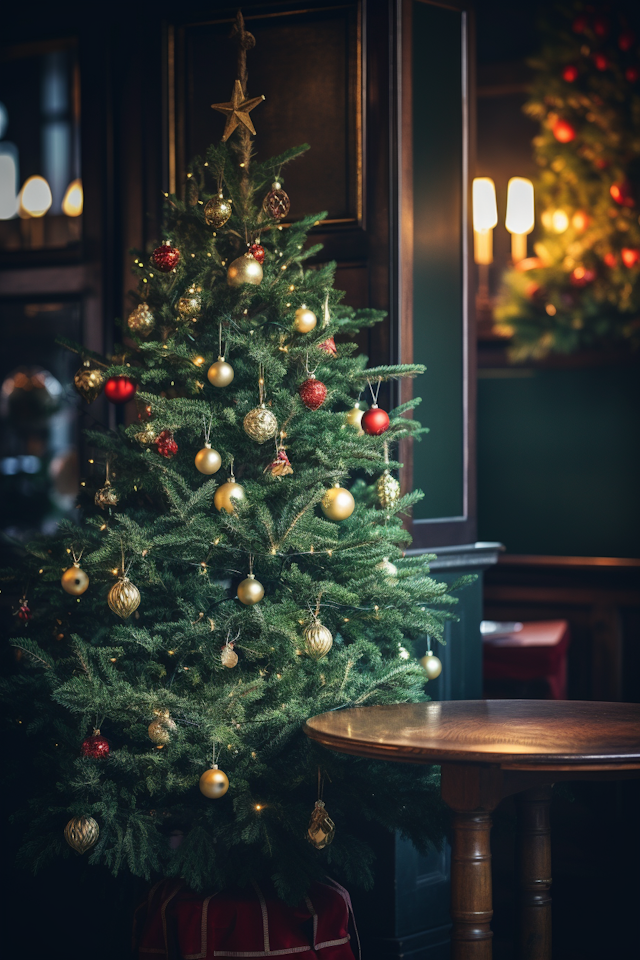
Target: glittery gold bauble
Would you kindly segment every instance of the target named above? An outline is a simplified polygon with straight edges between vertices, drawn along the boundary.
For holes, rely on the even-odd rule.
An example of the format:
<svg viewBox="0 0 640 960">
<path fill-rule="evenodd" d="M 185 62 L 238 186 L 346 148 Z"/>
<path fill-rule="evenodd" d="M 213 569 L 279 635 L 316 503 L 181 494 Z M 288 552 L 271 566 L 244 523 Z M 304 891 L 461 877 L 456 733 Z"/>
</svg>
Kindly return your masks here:
<svg viewBox="0 0 640 960">
<path fill-rule="evenodd" d="M 297 332 L 306 333 L 314 329 L 317 323 L 317 316 L 309 309 L 304 305 L 295 311 L 294 328 Z"/>
<path fill-rule="evenodd" d="M 116 506 L 118 502 L 118 497 L 109 480 L 107 480 L 104 487 L 98 490 L 95 495 L 94 500 L 96 505 L 103 509 Z"/>
<path fill-rule="evenodd" d="M 330 650 L 333 644 L 333 637 L 329 629 L 328 629 L 317 620 L 307 626 L 304 632 L 305 644 L 305 650 L 310 657 L 315 660 L 319 660 L 326 656 Z"/>
<path fill-rule="evenodd" d="M 206 443 L 204 447 L 199 450 L 195 457 L 195 465 L 198 471 L 206 475 L 213 475 L 219 470 L 222 462 L 220 455 L 216 450 L 212 448 L 210 443 Z"/>
<path fill-rule="evenodd" d="M 171 738 L 171 733 L 176 730 L 176 724 L 170 716 L 161 716 L 152 721 L 148 727 L 148 736 L 153 743 L 165 745 L 169 743 Z"/>
<path fill-rule="evenodd" d="M 71 567 L 67 568 L 64 572 L 61 579 L 61 584 L 64 590 L 71 595 L 76 596 L 82 595 L 87 589 L 89 585 L 89 578 L 85 572 L 80 568 L 79 563 L 74 563 Z"/>
<path fill-rule="evenodd" d="M 263 269 L 260 263 L 249 253 L 246 253 L 232 262 L 228 268 L 227 273 L 227 279 L 230 286 L 238 287 L 246 283 L 249 284 L 258 285 L 262 282 L 263 276 Z"/>
<path fill-rule="evenodd" d="M 228 386 L 234 380 L 234 371 L 232 366 L 225 360 L 223 356 L 219 356 L 217 361 L 212 364 L 209 368 L 207 375 L 210 382 L 213 386 L 220 388 Z"/>
<path fill-rule="evenodd" d="M 336 521 L 341 521 L 346 519 L 352 514 L 355 507 L 355 502 L 351 493 L 336 482 L 335 486 L 327 490 L 321 502 L 321 510 L 328 519 Z"/>
<path fill-rule="evenodd" d="M 325 808 L 325 803 L 321 800 L 317 800 L 308 827 L 308 839 L 316 849 L 322 849 L 330 844 L 334 838 L 335 832 L 335 825 L 329 816 Z"/>
<path fill-rule="evenodd" d="M 200 790 L 207 798 L 214 799 L 222 797 L 227 791 L 229 787 L 229 781 L 227 776 L 216 764 L 210 769 L 204 772 L 200 778 L 199 785 Z"/>
<path fill-rule="evenodd" d="M 232 668 L 236 666 L 238 662 L 238 656 L 231 645 L 227 643 L 221 652 L 221 659 L 222 665 L 228 668 Z"/>
<path fill-rule="evenodd" d="M 428 679 L 433 680 L 437 678 L 442 673 L 442 664 L 438 657 L 437 657 L 432 653 L 428 652 L 419 662 L 427 675 Z"/>
<path fill-rule="evenodd" d="M 250 573 L 238 586 L 237 591 L 237 596 L 241 603 L 245 605 L 252 605 L 260 601 L 264 596 L 264 586 L 256 579 L 254 574 Z"/>
<path fill-rule="evenodd" d="M 277 430 L 277 420 L 274 414 L 263 404 L 247 413 L 243 421 L 243 429 L 251 439 L 259 443 L 264 443 L 265 441 L 274 437 Z"/>
<path fill-rule="evenodd" d="M 155 319 L 147 303 L 142 302 L 130 314 L 127 320 L 127 325 L 132 332 L 142 336 L 147 336 L 152 332 L 155 326 Z"/>
<path fill-rule="evenodd" d="M 196 293 L 189 293 L 189 294 L 180 298 L 177 306 L 178 312 L 183 319 L 191 319 L 198 316 L 200 314 L 202 305 L 201 297 Z"/>
<path fill-rule="evenodd" d="M 99 837 L 99 824 L 91 817 L 86 817 L 82 816 L 72 818 L 67 824 L 64 830 L 64 835 L 65 839 L 70 846 L 79 853 L 82 854 L 92 847 L 97 841 Z"/>
<path fill-rule="evenodd" d="M 214 497 L 214 506 L 220 511 L 224 509 L 228 513 L 233 513 L 236 505 L 241 501 L 245 499 L 245 492 L 243 487 L 234 481 L 230 480 L 221 485 L 216 491 Z"/>
<path fill-rule="evenodd" d="M 149 446 L 157 441 L 157 435 L 155 430 L 151 423 L 146 423 L 141 431 L 140 431 L 134 435 L 136 440 L 143 446 Z"/>
<path fill-rule="evenodd" d="M 359 436 L 364 435 L 364 431 L 361 426 L 361 422 L 365 411 L 361 409 L 359 403 L 357 401 L 352 408 L 345 414 L 345 423 L 356 428 Z"/>
<path fill-rule="evenodd" d="M 397 567 L 386 557 L 376 565 L 376 569 L 383 573 L 388 583 L 395 584 L 398 573 Z"/>
<path fill-rule="evenodd" d="M 207 224 L 217 229 L 223 226 L 228 221 L 232 214 L 232 200 L 224 198 L 222 194 L 210 199 L 204 206 L 204 216 Z"/>
<path fill-rule="evenodd" d="M 400 484 L 397 479 L 390 474 L 386 469 L 376 482 L 376 491 L 379 504 L 384 509 L 389 509 L 393 508 L 400 498 Z"/>
<path fill-rule="evenodd" d="M 106 378 L 102 370 L 92 364 L 87 360 L 74 376 L 74 386 L 83 399 L 88 403 L 92 403 L 99 395 L 104 385 Z"/>
<path fill-rule="evenodd" d="M 123 619 L 127 619 L 139 606 L 141 599 L 140 593 L 138 589 L 127 577 L 124 577 L 111 587 L 107 598 L 110 609 L 116 614 Z"/>
</svg>

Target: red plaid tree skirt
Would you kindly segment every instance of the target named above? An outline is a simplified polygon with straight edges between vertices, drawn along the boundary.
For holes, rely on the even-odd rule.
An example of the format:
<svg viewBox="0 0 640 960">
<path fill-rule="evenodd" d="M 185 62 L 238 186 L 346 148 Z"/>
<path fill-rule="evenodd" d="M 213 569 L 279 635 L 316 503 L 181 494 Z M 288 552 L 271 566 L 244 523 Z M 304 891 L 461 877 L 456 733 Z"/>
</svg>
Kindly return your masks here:
<svg viewBox="0 0 640 960">
<path fill-rule="evenodd" d="M 265 896 L 256 883 L 251 890 L 225 892 L 205 897 L 190 891 L 182 881 L 166 880 L 156 885 L 136 913 L 134 943 L 140 960 L 212 960 L 217 957 L 236 958 L 264 958 L 296 954 L 299 960 L 356 960 L 350 944 L 352 930 L 358 957 L 359 948 L 349 893 L 342 887 L 328 878 L 325 883 L 314 883 L 308 895 L 299 907 L 291 907 L 273 896 Z"/>
</svg>

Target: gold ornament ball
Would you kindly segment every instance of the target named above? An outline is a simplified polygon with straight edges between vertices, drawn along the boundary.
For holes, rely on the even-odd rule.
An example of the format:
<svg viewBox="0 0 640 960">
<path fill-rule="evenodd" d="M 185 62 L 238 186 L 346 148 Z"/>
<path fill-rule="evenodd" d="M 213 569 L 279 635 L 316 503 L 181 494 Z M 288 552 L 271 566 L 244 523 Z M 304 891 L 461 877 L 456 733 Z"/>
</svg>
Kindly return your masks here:
<svg viewBox="0 0 640 960">
<path fill-rule="evenodd" d="M 148 736 L 153 743 L 165 745 L 169 743 L 171 738 L 171 733 L 177 729 L 174 721 L 168 716 L 166 717 L 159 717 L 151 722 L 148 727 Z"/>
<path fill-rule="evenodd" d="M 356 428 L 359 436 L 364 435 L 364 431 L 361 426 L 361 422 L 365 411 L 361 409 L 357 401 L 352 408 L 345 414 L 345 421 L 347 425 L 350 425 Z"/>
<path fill-rule="evenodd" d="M 233 261 L 230 265 L 227 271 L 227 281 L 230 286 L 236 287 L 246 284 L 258 285 L 262 282 L 263 276 L 263 269 L 261 265 L 252 255 L 247 253 Z"/>
<path fill-rule="evenodd" d="M 200 790 L 206 798 L 215 799 L 222 797 L 227 791 L 229 787 L 229 781 L 227 775 L 216 765 L 203 773 L 200 778 L 199 785 Z"/>
<path fill-rule="evenodd" d="M 155 326 L 155 319 L 147 303 L 141 303 L 131 312 L 127 320 L 127 325 L 132 332 L 142 336 L 147 336 L 152 332 Z"/>
<path fill-rule="evenodd" d="M 209 368 L 207 375 L 210 383 L 217 388 L 222 388 L 227 386 L 234 380 L 234 371 L 232 366 L 225 360 L 223 356 L 219 356 L 217 360 Z"/>
<path fill-rule="evenodd" d="M 376 570 L 380 571 L 384 574 L 386 581 L 392 584 L 395 583 L 398 573 L 397 567 L 386 557 L 376 565 Z"/>
<path fill-rule="evenodd" d="M 99 824 L 91 817 L 86 817 L 82 816 L 72 818 L 67 824 L 64 830 L 64 836 L 66 841 L 73 849 L 82 854 L 92 847 L 97 841 L 99 837 Z"/>
<path fill-rule="evenodd" d="M 314 660 L 319 660 L 325 657 L 330 650 L 333 644 L 333 637 L 329 629 L 320 623 L 320 620 L 308 625 L 304 632 L 306 653 Z"/>
<path fill-rule="evenodd" d="M 386 469 L 376 482 L 376 491 L 379 504 L 384 509 L 389 509 L 393 508 L 400 498 L 400 484 L 398 480 L 390 474 Z"/>
<path fill-rule="evenodd" d="M 199 450 L 195 457 L 195 465 L 198 471 L 206 475 L 213 475 L 219 470 L 222 462 L 220 454 L 216 450 L 212 448 L 210 443 L 206 443 L 204 447 Z"/>
<path fill-rule="evenodd" d="M 236 505 L 240 502 L 245 499 L 245 492 L 243 487 L 236 482 L 230 480 L 221 485 L 216 491 L 214 497 L 214 506 L 220 511 L 224 509 L 228 513 L 233 513 Z"/>
<path fill-rule="evenodd" d="M 428 653 L 419 661 L 429 680 L 434 680 L 442 673 L 442 664 L 438 657 L 437 657 L 432 653 Z"/>
<path fill-rule="evenodd" d="M 346 489 L 341 487 L 336 482 L 335 486 L 327 490 L 321 501 L 321 507 L 322 511 L 327 518 L 334 521 L 341 521 L 346 519 L 353 513 L 355 506 L 355 502 L 351 493 Z"/>
<path fill-rule="evenodd" d="M 259 443 L 264 443 L 265 441 L 274 437 L 276 433 L 278 424 L 275 415 L 263 404 L 247 413 L 243 421 L 243 428 L 246 434 L 253 440 Z"/>
<path fill-rule="evenodd" d="M 97 491 L 94 498 L 95 505 L 103 509 L 116 506 L 118 502 L 118 496 L 108 480 L 106 481 L 105 486 Z"/>
<path fill-rule="evenodd" d="M 222 194 L 210 199 L 204 206 L 204 215 L 206 223 L 210 226 L 217 228 L 223 227 L 232 215 L 232 201 L 223 197 Z"/>
<path fill-rule="evenodd" d="M 80 596 L 86 591 L 89 585 L 89 578 L 85 572 L 81 569 L 78 563 L 74 563 L 72 567 L 67 568 L 63 573 L 61 580 L 61 585 L 66 592 L 73 596 Z"/>
<path fill-rule="evenodd" d="M 250 574 L 238 585 L 237 592 L 237 596 L 241 603 L 245 605 L 252 605 L 260 601 L 264 596 L 264 586 L 256 579 L 254 574 Z"/>
<path fill-rule="evenodd" d="M 294 328 L 298 333 L 308 333 L 316 327 L 317 321 L 316 315 L 304 305 L 295 311 Z"/>
<path fill-rule="evenodd" d="M 141 601 L 141 596 L 137 587 L 126 577 L 124 577 L 111 587 L 107 599 L 110 609 L 117 615 L 123 619 L 127 619 L 138 607 Z"/>
<path fill-rule="evenodd" d="M 92 365 L 89 361 L 85 361 L 82 367 L 78 370 L 74 376 L 74 385 L 77 391 L 80 395 L 87 403 L 91 403 L 96 400 L 103 388 L 106 378 L 102 370 Z"/>
<path fill-rule="evenodd" d="M 198 316 L 201 311 L 202 302 L 200 296 L 196 293 L 191 293 L 180 298 L 177 306 L 178 312 L 183 319 L 189 319 Z"/>
<path fill-rule="evenodd" d="M 227 668 L 232 668 L 236 666 L 238 662 L 238 656 L 230 645 L 226 645 L 221 652 L 221 664 Z"/>
<path fill-rule="evenodd" d="M 150 445 L 156 441 L 157 435 L 151 423 L 146 423 L 143 428 L 143 430 L 135 434 L 134 437 L 141 445 L 146 446 Z"/>
</svg>

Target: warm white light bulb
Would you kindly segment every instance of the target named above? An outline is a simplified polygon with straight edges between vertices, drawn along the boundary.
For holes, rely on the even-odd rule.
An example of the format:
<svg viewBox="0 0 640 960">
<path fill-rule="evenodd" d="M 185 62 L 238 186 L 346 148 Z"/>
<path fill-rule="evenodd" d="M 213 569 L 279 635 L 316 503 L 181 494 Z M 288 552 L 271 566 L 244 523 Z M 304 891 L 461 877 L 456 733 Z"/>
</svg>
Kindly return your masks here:
<svg viewBox="0 0 640 960">
<path fill-rule="evenodd" d="M 526 178 L 514 177 L 508 181 L 507 206 L 505 225 L 507 230 L 513 234 L 529 234 L 533 229 L 535 224 L 534 203 L 534 191 L 532 182 Z"/>
<path fill-rule="evenodd" d="M 52 203 L 52 194 L 48 183 L 42 176 L 32 176 L 25 181 L 20 194 L 20 203 L 21 211 L 27 215 L 36 218 L 44 216 L 50 208 Z"/>
<path fill-rule="evenodd" d="M 83 193 L 82 182 L 79 178 L 69 183 L 62 202 L 62 210 L 64 214 L 70 217 L 76 217 L 81 215 L 83 211 Z"/>
<path fill-rule="evenodd" d="M 486 177 L 473 179 L 472 193 L 473 215 L 473 229 L 478 232 L 494 228 L 498 222 L 495 185 L 493 179 Z"/>
<path fill-rule="evenodd" d="M 551 222 L 552 228 L 556 233 L 561 234 L 567 230 L 569 226 L 569 218 L 565 211 L 561 209 L 557 209 L 552 213 Z"/>
</svg>

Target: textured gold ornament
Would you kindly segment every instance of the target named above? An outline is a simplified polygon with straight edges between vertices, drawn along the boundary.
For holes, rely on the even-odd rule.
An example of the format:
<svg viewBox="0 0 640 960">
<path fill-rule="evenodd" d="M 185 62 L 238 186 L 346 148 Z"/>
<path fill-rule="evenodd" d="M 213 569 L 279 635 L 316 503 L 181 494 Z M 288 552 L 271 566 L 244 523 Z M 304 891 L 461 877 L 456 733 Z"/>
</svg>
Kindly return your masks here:
<svg viewBox="0 0 640 960">
<path fill-rule="evenodd" d="M 252 605 L 260 601 L 264 596 L 264 586 L 256 579 L 254 574 L 250 573 L 238 586 L 237 591 L 237 596 L 241 603 L 245 605 Z"/>
<path fill-rule="evenodd" d="M 151 741 L 156 744 L 167 745 L 171 739 L 171 735 L 177 728 L 175 723 L 168 713 L 168 711 L 165 711 L 166 715 L 159 716 L 150 723 L 148 727 L 148 735 Z"/>
<path fill-rule="evenodd" d="M 337 482 L 333 487 L 327 490 L 321 502 L 321 507 L 322 511 L 327 518 L 334 521 L 341 521 L 346 519 L 352 514 L 355 507 L 355 502 L 351 493 L 346 489 L 341 487 Z"/>
<path fill-rule="evenodd" d="M 157 441 L 157 435 L 155 430 L 151 423 L 146 423 L 141 431 L 140 431 L 134 435 L 135 439 L 143 446 L 149 446 Z"/>
<path fill-rule="evenodd" d="M 245 254 L 233 261 L 228 268 L 227 273 L 227 281 L 230 286 L 236 287 L 246 284 L 258 285 L 262 282 L 263 276 L 263 269 L 260 263 L 249 253 Z"/>
<path fill-rule="evenodd" d="M 217 360 L 209 368 L 207 375 L 210 383 L 217 388 L 222 388 L 227 386 L 234 380 L 234 371 L 232 366 L 225 360 L 224 356 L 219 356 Z"/>
<path fill-rule="evenodd" d="M 256 132 L 250 117 L 249 113 L 265 99 L 264 95 L 247 99 L 245 98 L 241 82 L 236 78 L 230 102 L 212 104 L 211 108 L 226 115 L 226 121 L 222 141 L 226 141 L 241 122 L 254 136 Z"/>
<path fill-rule="evenodd" d="M 345 423 L 356 428 L 359 436 L 364 435 L 364 431 L 361 426 L 361 422 L 365 411 L 362 409 L 357 401 L 352 408 L 345 414 Z"/>
<path fill-rule="evenodd" d="M 200 296 L 194 292 L 179 298 L 177 306 L 178 312 L 182 319 L 191 319 L 196 317 L 200 314 L 202 306 L 202 301 Z"/>
<path fill-rule="evenodd" d="M 61 580 L 61 585 L 66 592 L 73 596 L 80 596 L 86 591 L 89 585 L 89 578 L 85 572 L 81 569 L 79 563 L 75 562 L 72 566 L 66 569 L 63 573 Z"/>
<path fill-rule="evenodd" d="M 388 584 L 394 585 L 397 581 L 398 571 L 396 566 L 386 557 L 376 565 L 376 570 L 382 571 Z"/>
<path fill-rule="evenodd" d="M 278 426 L 276 417 L 263 403 L 246 414 L 243 421 L 243 428 L 245 432 L 250 438 L 259 443 L 264 443 L 265 441 L 274 437 Z"/>
<path fill-rule="evenodd" d="M 308 839 L 316 849 L 322 849 L 330 844 L 334 838 L 335 832 L 335 825 L 327 813 L 323 800 L 317 800 L 308 827 Z"/>
<path fill-rule="evenodd" d="M 217 229 L 225 225 L 232 215 L 232 200 L 224 198 L 222 192 L 216 197 L 212 198 L 204 205 L 204 216 L 207 224 Z"/>
<path fill-rule="evenodd" d="M 378 501 L 381 507 L 388 510 L 393 508 L 400 498 L 400 484 L 398 480 L 389 473 L 386 469 L 376 482 L 376 490 Z"/>
<path fill-rule="evenodd" d="M 109 608 L 117 615 L 123 619 L 127 619 L 138 607 L 141 601 L 140 593 L 137 587 L 125 576 L 112 586 L 107 597 Z"/>
<path fill-rule="evenodd" d="M 325 657 L 330 650 L 333 644 L 333 637 L 329 629 L 323 625 L 317 618 L 314 622 L 307 626 L 304 632 L 305 644 L 305 650 L 310 657 L 315 660 L 319 660 Z"/>
<path fill-rule="evenodd" d="M 99 837 L 99 824 L 91 817 L 86 817 L 82 816 L 72 818 L 67 824 L 64 830 L 64 836 L 66 841 L 73 849 L 82 854 L 92 847 L 97 841 Z"/>
<path fill-rule="evenodd" d="M 142 302 L 130 314 L 127 320 L 127 324 L 130 330 L 140 336 L 147 336 L 152 332 L 155 326 L 155 319 L 147 303 Z"/>
<path fill-rule="evenodd" d="M 212 448 L 210 443 L 205 443 L 205 446 L 199 450 L 195 457 L 195 465 L 198 471 L 206 475 L 213 475 L 219 470 L 222 462 L 220 454 L 216 450 Z"/>
<path fill-rule="evenodd" d="M 419 661 L 429 679 L 432 680 L 436 679 L 442 672 L 442 662 L 431 651 L 427 651 L 424 657 Z"/>
<path fill-rule="evenodd" d="M 229 781 L 227 775 L 215 764 L 212 768 L 204 772 L 200 777 L 199 786 L 201 792 L 207 797 L 211 799 L 216 799 L 222 797 L 227 791 L 229 787 Z"/>
<path fill-rule="evenodd" d="M 92 403 L 99 395 L 104 385 L 106 378 L 102 370 L 92 364 L 87 359 L 74 376 L 74 386 L 82 398 L 88 403 Z"/>
<path fill-rule="evenodd" d="M 316 327 L 317 321 L 316 315 L 303 304 L 300 308 L 295 311 L 294 328 L 298 333 L 308 333 Z"/>
<path fill-rule="evenodd" d="M 222 665 L 228 668 L 232 668 L 236 666 L 238 662 L 238 656 L 235 652 L 232 644 L 227 644 L 222 648 L 221 655 L 221 659 Z"/>
<path fill-rule="evenodd" d="M 245 492 L 243 487 L 233 480 L 228 480 L 216 490 L 214 497 L 214 506 L 220 511 L 224 509 L 228 513 L 233 513 L 235 508 L 239 502 L 245 499 Z"/>
<path fill-rule="evenodd" d="M 102 509 L 116 506 L 118 502 L 118 497 L 109 480 L 107 480 L 104 487 L 98 490 L 95 495 L 94 500 L 95 504 Z"/>
</svg>

